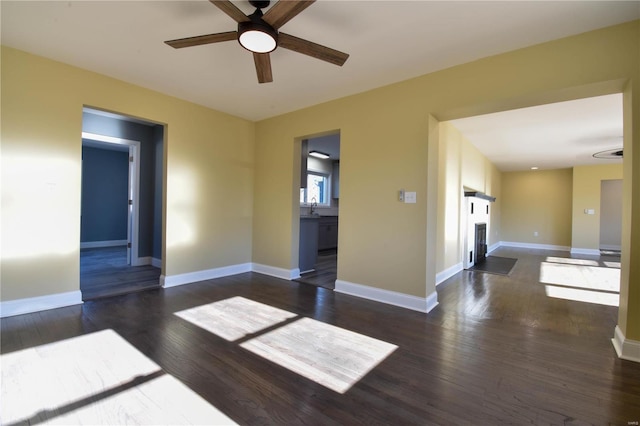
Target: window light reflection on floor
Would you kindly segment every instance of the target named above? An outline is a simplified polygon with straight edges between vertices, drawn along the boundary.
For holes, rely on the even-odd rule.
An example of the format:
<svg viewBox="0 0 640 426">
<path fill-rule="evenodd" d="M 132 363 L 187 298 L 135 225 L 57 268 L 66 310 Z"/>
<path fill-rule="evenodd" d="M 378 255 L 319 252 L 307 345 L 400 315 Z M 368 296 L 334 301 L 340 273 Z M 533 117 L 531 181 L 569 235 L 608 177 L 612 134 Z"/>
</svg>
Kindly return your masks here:
<svg viewBox="0 0 640 426">
<path fill-rule="evenodd" d="M 1 378 L 0 391 L 0 424 L 52 422 L 62 424 L 233 424 L 234 422 L 175 378 L 165 373 L 152 361 L 112 330 L 102 331 L 6 354 L 0 357 Z"/>
<path fill-rule="evenodd" d="M 179 317 L 229 341 L 235 341 L 249 335 L 273 326 L 286 320 L 297 316 L 296 314 L 238 296 L 174 313 Z"/>
<path fill-rule="evenodd" d="M 620 269 L 607 267 L 599 267 L 573 264 L 542 262 L 540 268 L 540 282 L 545 284 L 545 292 L 548 297 L 612 306 L 619 306 L 620 277 Z"/>
<path fill-rule="evenodd" d="M 212 333 L 229 341 L 239 341 L 241 347 L 251 352 L 339 393 L 344 393 L 393 352 L 397 349 L 395 345 L 308 318 L 296 319 L 297 315 L 268 305 L 240 297 L 235 297 L 177 312 L 176 315 Z"/>
<path fill-rule="evenodd" d="M 566 264 L 576 265 L 591 266 L 599 266 L 599 262 L 595 260 L 591 260 L 571 258 L 553 257 L 546 257 L 546 262 Z"/>
<path fill-rule="evenodd" d="M 619 306 L 619 294 L 595 291 L 559 286 L 545 285 L 545 291 L 547 296 L 550 297 L 563 299 L 611 306 Z"/>
<path fill-rule="evenodd" d="M 620 288 L 620 270 L 613 268 L 586 266 L 573 265 L 542 262 L 540 269 L 540 283 L 602 291 L 615 292 L 619 292 Z"/>
<path fill-rule="evenodd" d="M 398 348 L 395 345 L 308 318 L 303 318 L 243 343 L 239 346 L 277 364 L 339 393 L 344 393 Z"/>
</svg>

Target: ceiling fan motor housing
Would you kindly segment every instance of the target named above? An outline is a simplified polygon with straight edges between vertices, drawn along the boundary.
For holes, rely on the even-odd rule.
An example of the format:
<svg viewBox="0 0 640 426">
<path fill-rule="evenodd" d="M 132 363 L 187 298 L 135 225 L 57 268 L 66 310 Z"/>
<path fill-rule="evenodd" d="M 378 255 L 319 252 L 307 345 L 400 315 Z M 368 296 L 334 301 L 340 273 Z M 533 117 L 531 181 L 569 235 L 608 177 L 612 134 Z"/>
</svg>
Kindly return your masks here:
<svg viewBox="0 0 640 426">
<path fill-rule="evenodd" d="M 254 7 L 261 9 L 265 8 L 269 6 L 270 2 L 269 0 L 250 0 L 249 3 Z"/>
</svg>

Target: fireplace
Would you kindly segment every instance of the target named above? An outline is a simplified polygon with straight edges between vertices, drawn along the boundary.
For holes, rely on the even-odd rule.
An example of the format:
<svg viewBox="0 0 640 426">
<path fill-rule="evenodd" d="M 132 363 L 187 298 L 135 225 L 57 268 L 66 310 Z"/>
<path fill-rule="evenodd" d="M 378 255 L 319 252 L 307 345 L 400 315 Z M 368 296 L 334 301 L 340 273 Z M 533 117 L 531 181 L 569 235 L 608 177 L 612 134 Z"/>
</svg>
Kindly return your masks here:
<svg viewBox="0 0 640 426">
<path fill-rule="evenodd" d="M 487 234 L 486 230 L 487 226 L 486 223 L 476 223 L 475 226 L 475 256 L 474 263 L 479 264 L 484 262 L 486 258 L 487 248 Z"/>
</svg>

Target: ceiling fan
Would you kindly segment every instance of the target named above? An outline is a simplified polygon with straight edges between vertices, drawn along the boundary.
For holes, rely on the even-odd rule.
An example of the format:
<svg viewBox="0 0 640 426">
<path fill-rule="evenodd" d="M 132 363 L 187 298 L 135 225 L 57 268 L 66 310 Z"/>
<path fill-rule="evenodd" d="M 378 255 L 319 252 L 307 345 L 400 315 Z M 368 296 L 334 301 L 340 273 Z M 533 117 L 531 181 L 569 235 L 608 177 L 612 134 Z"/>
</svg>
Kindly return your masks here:
<svg viewBox="0 0 640 426">
<path fill-rule="evenodd" d="M 252 51 L 259 83 L 273 82 L 270 57 L 269 53 L 280 47 L 310 56 L 339 66 L 343 65 L 349 56 L 348 54 L 287 34 L 277 30 L 316 1 L 314 0 L 279 0 L 264 14 L 260 10 L 269 6 L 270 0 L 248 1 L 256 9 L 252 14 L 246 15 L 229 0 L 208 0 L 238 23 L 238 30 L 197 36 L 165 41 L 167 45 L 176 48 L 181 48 L 227 41 L 236 40 L 246 49 Z"/>
</svg>

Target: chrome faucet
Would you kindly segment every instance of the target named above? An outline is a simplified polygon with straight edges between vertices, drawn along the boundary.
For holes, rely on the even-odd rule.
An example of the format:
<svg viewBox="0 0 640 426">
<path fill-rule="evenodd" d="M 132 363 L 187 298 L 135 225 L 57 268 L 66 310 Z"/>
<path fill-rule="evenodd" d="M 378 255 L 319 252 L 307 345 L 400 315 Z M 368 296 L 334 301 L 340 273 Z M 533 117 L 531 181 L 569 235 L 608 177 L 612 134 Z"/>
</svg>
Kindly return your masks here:
<svg viewBox="0 0 640 426">
<path fill-rule="evenodd" d="M 310 208 L 310 215 L 313 215 L 314 213 L 315 208 L 317 208 L 317 202 L 315 197 L 313 197 L 311 201 Z"/>
</svg>

